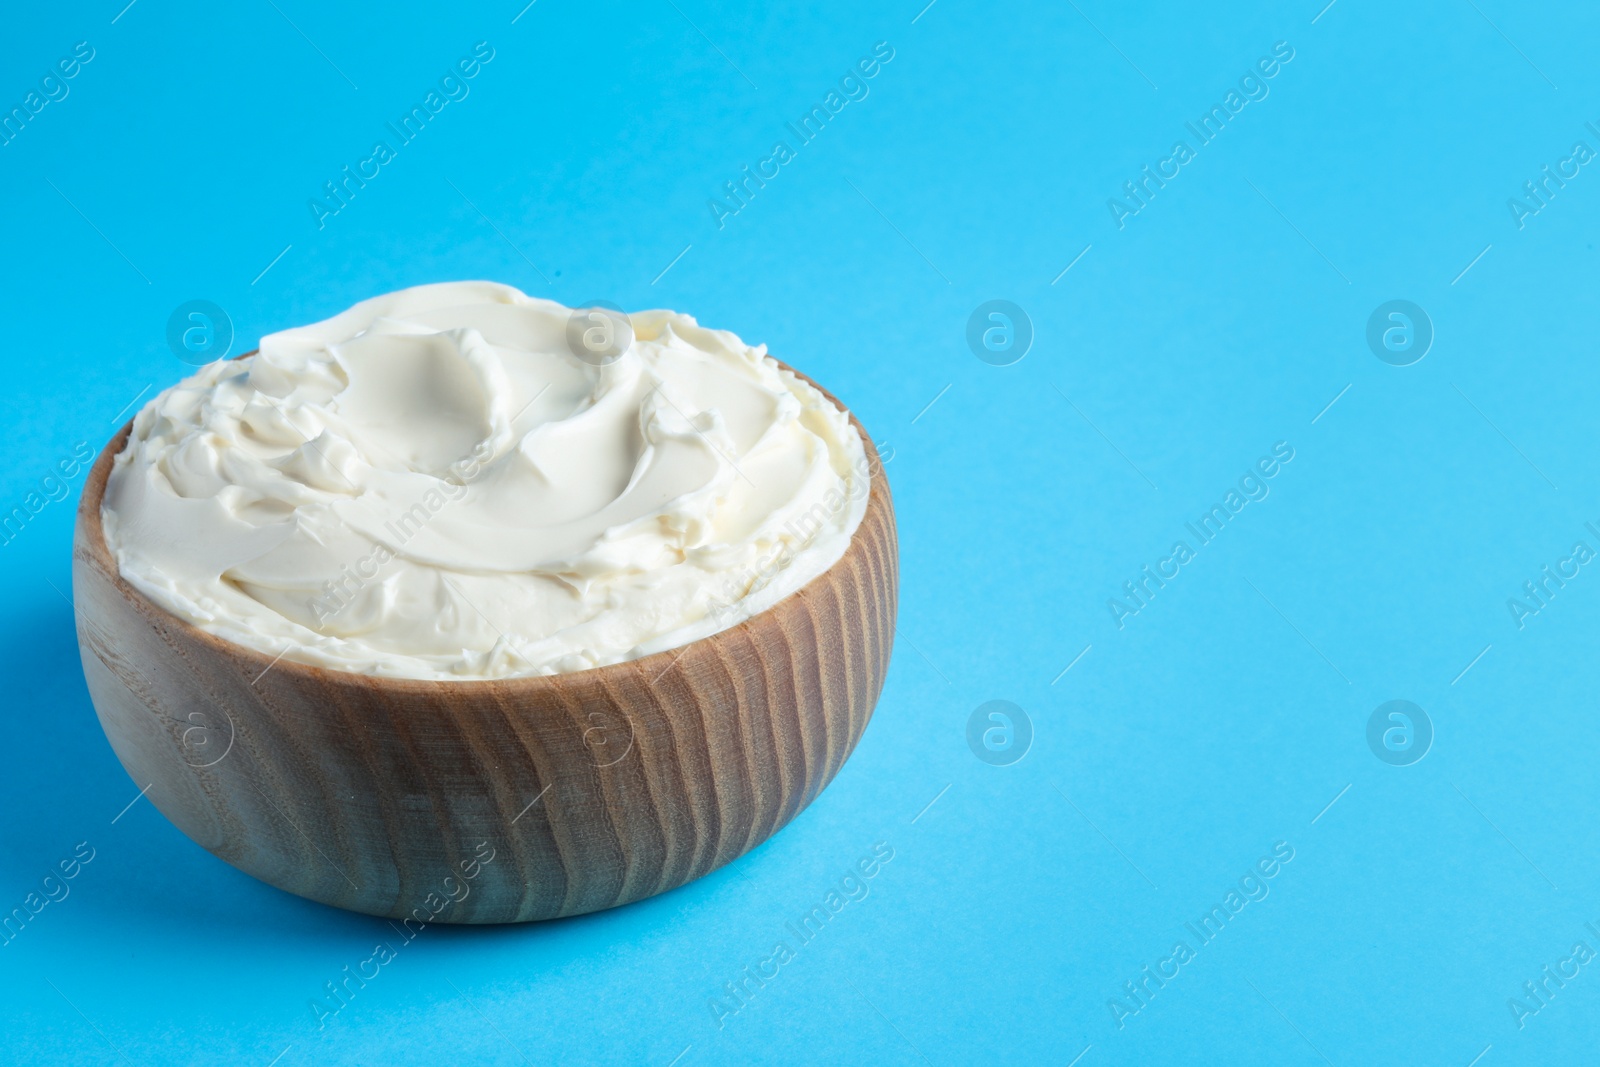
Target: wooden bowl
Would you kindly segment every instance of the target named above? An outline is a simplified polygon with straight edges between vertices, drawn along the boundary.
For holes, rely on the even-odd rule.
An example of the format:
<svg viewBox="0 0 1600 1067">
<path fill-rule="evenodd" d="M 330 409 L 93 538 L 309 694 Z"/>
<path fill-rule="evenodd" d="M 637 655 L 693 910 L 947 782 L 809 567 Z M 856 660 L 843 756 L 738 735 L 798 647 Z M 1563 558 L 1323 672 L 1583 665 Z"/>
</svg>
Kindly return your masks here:
<svg viewBox="0 0 1600 1067">
<path fill-rule="evenodd" d="M 101 506 L 111 464 L 131 433 L 131 421 L 108 443 L 88 475 L 76 520 L 73 579 L 81 659 L 101 726 L 126 770 L 168 819 L 211 853 L 266 883 L 328 905 L 415 922 L 503 923 L 569 916 L 614 907 L 683 885 L 744 854 L 789 822 L 834 777 L 862 734 L 881 690 L 890 658 L 897 602 L 897 547 L 891 498 L 873 442 L 855 419 L 873 474 L 866 514 L 842 560 L 796 593 L 735 628 L 647 658 L 570 674 L 493 680 L 437 681 L 381 678 L 278 660 L 207 633 L 161 609 L 123 580 L 103 538 Z"/>
</svg>

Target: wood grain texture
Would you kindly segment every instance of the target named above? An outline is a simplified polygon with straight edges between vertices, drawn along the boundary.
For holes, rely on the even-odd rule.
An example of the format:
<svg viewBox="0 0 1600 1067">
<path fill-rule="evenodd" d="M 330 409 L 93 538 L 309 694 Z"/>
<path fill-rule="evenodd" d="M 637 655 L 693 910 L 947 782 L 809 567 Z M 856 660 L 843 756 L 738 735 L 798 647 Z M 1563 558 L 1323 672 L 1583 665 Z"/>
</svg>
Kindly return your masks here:
<svg viewBox="0 0 1600 1067">
<path fill-rule="evenodd" d="M 693 644 L 642 659 L 567 675 L 456 682 L 386 679 L 279 661 L 206 633 L 161 609 L 120 578 L 104 539 L 99 513 L 111 463 L 130 435 L 131 422 L 102 451 L 85 484 L 75 532 L 73 580 L 83 670 L 102 727 L 125 768 L 156 806 L 189 837 L 238 869 L 286 891 L 342 908 L 417 922 L 496 923 L 569 916 L 624 904 L 680 886 L 746 853 L 793 819 L 837 773 L 862 734 L 885 681 L 897 607 L 897 547 L 892 500 L 871 438 L 855 420 L 874 472 L 866 514 L 844 557 L 827 572 L 754 619 Z"/>
</svg>

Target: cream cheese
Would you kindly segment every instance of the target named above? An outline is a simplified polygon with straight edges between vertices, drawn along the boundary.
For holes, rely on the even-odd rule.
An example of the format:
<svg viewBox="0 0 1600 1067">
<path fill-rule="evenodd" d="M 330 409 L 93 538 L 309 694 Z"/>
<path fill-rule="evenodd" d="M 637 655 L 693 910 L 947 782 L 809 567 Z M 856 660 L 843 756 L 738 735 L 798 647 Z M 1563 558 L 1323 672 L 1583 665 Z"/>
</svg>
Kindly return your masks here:
<svg viewBox="0 0 1600 1067">
<path fill-rule="evenodd" d="M 620 315 L 579 312 L 492 282 L 457 282 L 416 287 L 367 300 L 328 320 L 266 336 L 254 357 L 210 364 L 145 405 L 111 473 L 102 510 L 106 538 L 123 577 L 158 605 L 206 631 L 273 657 L 379 676 L 464 680 L 572 672 L 672 649 L 735 625 L 796 591 L 840 560 L 864 514 L 872 476 L 861 440 L 845 412 L 756 347 L 669 310 Z"/>
</svg>

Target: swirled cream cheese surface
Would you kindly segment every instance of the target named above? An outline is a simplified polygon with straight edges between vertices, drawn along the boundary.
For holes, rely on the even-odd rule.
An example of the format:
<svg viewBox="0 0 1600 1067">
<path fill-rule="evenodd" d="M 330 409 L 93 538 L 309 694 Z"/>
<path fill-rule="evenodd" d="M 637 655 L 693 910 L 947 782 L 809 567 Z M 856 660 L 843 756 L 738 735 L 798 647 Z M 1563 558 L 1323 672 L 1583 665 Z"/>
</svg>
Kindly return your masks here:
<svg viewBox="0 0 1600 1067">
<path fill-rule="evenodd" d="M 465 282 L 421 286 L 367 300 L 326 321 L 265 336 L 256 356 L 210 364 L 145 405 L 111 471 L 101 516 L 122 576 L 156 604 L 206 631 L 274 657 L 393 678 L 474 679 L 577 671 L 671 649 L 737 624 L 801 588 L 840 559 L 865 512 L 871 477 L 863 444 L 847 415 L 818 391 L 730 332 L 702 328 L 688 315 L 652 310 L 628 316 L 583 313 L 497 283 Z"/>
</svg>

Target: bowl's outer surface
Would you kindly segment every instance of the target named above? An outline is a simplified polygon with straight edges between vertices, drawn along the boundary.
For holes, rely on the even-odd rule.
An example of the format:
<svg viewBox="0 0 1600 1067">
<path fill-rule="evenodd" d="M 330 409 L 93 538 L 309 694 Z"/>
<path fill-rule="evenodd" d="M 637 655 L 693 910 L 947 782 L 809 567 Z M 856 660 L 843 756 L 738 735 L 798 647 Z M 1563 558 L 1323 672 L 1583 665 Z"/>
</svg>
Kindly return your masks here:
<svg viewBox="0 0 1600 1067">
<path fill-rule="evenodd" d="M 822 576 L 753 619 L 690 645 L 634 661 L 567 675 L 456 682 L 384 679 L 279 661 L 203 632 L 153 604 L 121 578 L 102 534 L 100 511 L 108 474 L 132 427 L 126 425 L 101 452 L 86 482 L 77 517 L 72 571 L 81 657 L 93 705 L 118 758 L 153 803 L 188 836 L 235 867 L 283 890 L 342 908 L 419 922 L 497 923 L 575 915 L 631 902 L 681 885 L 743 854 L 787 823 L 834 777 L 860 737 L 885 682 L 897 605 L 897 542 L 889 489 L 872 440 L 855 420 L 874 472 L 867 511 L 844 557 Z"/>
</svg>

